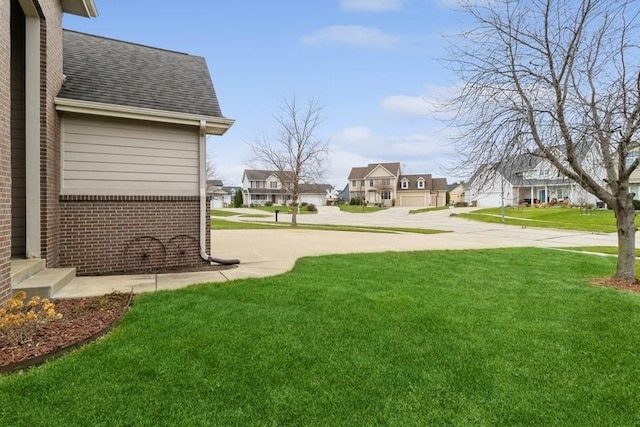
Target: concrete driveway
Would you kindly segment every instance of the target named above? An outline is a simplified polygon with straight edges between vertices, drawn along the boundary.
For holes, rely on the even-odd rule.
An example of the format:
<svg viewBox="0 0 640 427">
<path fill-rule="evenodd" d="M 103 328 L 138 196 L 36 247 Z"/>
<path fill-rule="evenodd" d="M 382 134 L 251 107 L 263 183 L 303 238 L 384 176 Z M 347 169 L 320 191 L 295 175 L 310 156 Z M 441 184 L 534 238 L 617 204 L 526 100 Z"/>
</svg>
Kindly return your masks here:
<svg viewBox="0 0 640 427">
<path fill-rule="evenodd" d="M 469 211 L 473 208 L 460 208 L 408 215 L 409 208 L 393 208 L 369 214 L 353 214 L 342 212 L 336 207 L 322 206 L 317 215 L 298 215 L 298 222 L 304 224 L 320 224 L 405 227 L 443 230 L 450 232 L 430 235 L 410 233 L 393 234 L 323 231 L 299 229 L 271 230 L 224 230 L 212 232 L 212 253 L 221 258 L 239 258 L 243 262 L 240 270 L 226 273 L 231 277 L 263 276 L 268 270 L 273 274 L 289 270 L 294 264 L 296 259 L 305 256 L 365 252 L 404 251 L 442 249 L 471 249 L 517 247 L 554 247 L 561 248 L 592 245 L 617 246 L 616 234 L 607 234 L 556 230 L 484 223 L 464 219 L 450 214 Z M 290 215 L 279 215 L 279 222 L 290 222 Z M 275 222 L 274 217 L 268 217 L 265 222 Z"/>
<path fill-rule="evenodd" d="M 518 247 L 548 247 L 563 248 L 592 245 L 617 246 L 616 235 L 546 229 L 483 223 L 467 220 L 451 215 L 452 211 L 444 210 L 412 215 L 408 214 L 409 208 L 393 208 L 369 214 L 353 214 L 341 212 L 337 207 L 320 207 L 317 215 L 298 215 L 298 223 L 317 224 L 386 226 L 444 230 L 450 232 L 428 235 L 411 233 L 389 234 L 361 232 L 343 232 L 296 229 L 268 230 L 226 230 L 212 231 L 212 242 L 211 255 L 220 258 L 236 258 L 241 260 L 241 264 L 232 269 L 210 272 L 89 277 L 78 277 L 53 296 L 58 298 L 101 295 L 114 291 L 145 292 L 166 289 L 174 289 L 196 283 L 215 282 L 244 278 L 261 277 L 283 273 L 291 269 L 298 258 L 306 256 L 351 253 L 445 249 L 472 249 Z M 290 216 L 280 214 L 279 222 L 290 222 Z M 455 208 L 454 213 L 468 212 L 472 208 Z M 257 210 L 242 209 L 241 213 L 265 213 Z M 266 222 L 275 222 L 274 215 L 261 219 Z"/>
</svg>

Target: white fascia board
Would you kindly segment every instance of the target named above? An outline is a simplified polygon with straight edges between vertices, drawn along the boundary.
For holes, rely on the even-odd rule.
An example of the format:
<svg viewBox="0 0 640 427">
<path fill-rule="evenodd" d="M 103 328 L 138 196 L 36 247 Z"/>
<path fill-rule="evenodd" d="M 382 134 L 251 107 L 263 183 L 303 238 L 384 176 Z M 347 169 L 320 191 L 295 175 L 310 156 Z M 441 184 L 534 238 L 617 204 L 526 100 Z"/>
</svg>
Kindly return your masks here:
<svg viewBox="0 0 640 427">
<path fill-rule="evenodd" d="M 200 127 L 201 121 L 206 121 L 206 134 L 215 135 L 222 135 L 232 126 L 235 121 L 231 119 L 209 116 L 202 116 L 193 114 L 151 109 L 147 108 L 135 107 L 76 100 L 58 97 L 54 99 L 57 111 L 121 118 L 161 122 L 163 123 L 180 124 Z"/>
<path fill-rule="evenodd" d="M 98 16 L 98 12 L 94 0 L 63 0 L 61 1 L 63 12 L 89 18 Z"/>
</svg>

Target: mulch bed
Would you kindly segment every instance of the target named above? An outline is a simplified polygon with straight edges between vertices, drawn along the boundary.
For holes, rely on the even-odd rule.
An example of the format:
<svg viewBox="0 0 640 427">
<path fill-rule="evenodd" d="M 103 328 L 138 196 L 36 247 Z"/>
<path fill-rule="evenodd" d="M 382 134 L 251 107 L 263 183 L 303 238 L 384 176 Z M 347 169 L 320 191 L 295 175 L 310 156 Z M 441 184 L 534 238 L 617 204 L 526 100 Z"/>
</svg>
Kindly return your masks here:
<svg viewBox="0 0 640 427">
<path fill-rule="evenodd" d="M 29 341 L 17 346 L 12 346 L 4 337 L 0 337 L 0 372 L 9 372 L 42 363 L 63 353 L 95 339 L 110 330 L 124 314 L 132 301 L 133 295 L 125 293 L 114 293 L 103 296 L 94 297 L 53 300 L 57 312 L 62 314 L 62 318 L 49 321 L 40 326 L 33 337 Z"/>
<path fill-rule="evenodd" d="M 612 287 L 633 292 L 640 292 L 640 282 L 637 281 L 633 282 L 615 279 L 613 278 L 599 278 L 593 280 L 592 284 L 603 286 Z"/>
</svg>

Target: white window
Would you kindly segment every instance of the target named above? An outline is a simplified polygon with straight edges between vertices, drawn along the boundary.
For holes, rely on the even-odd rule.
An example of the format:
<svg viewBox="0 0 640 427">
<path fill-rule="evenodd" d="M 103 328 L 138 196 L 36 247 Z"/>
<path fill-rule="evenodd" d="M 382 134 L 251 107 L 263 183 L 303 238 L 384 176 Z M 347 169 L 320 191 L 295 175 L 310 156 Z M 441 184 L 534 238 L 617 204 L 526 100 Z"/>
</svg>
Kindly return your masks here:
<svg viewBox="0 0 640 427">
<path fill-rule="evenodd" d="M 273 189 L 277 189 L 278 187 L 278 183 L 276 181 L 272 181 L 271 183 L 270 181 L 270 188 Z"/>
<path fill-rule="evenodd" d="M 403 179 L 401 182 L 401 188 L 404 189 L 408 189 L 409 185 L 407 184 L 409 184 L 407 179 Z"/>
<path fill-rule="evenodd" d="M 390 200 L 391 198 L 391 192 L 383 192 L 382 195 L 382 199 L 386 200 Z"/>
<path fill-rule="evenodd" d="M 370 180 L 369 181 L 369 187 L 374 187 L 374 180 L 372 179 Z"/>
<path fill-rule="evenodd" d="M 382 185 L 389 186 L 390 184 L 390 179 L 388 178 L 383 178 L 382 181 Z"/>
<path fill-rule="evenodd" d="M 356 186 L 356 181 L 354 180 L 351 181 L 351 185 L 354 189 Z"/>
<path fill-rule="evenodd" d="M 424 189 L 425 187 L 425 182 L 423 178 L 419 178 L 417 182 L 417 188 L 420 189 Z"/>
</svg>

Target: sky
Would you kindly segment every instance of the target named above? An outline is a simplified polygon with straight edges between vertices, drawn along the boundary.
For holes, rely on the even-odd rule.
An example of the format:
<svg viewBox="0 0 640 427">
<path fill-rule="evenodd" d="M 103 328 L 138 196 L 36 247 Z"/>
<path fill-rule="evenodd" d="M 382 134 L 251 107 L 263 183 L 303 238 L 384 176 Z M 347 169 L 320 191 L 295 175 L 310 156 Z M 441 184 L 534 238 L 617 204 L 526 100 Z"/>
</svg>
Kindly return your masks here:
<svg viewBox="0 0 640 427">
<path fill-rule="evenodd" d="M 179 2 L 160 2 L 156 0 L 95 0 L 100 16 L 90 19 L 66 15 L 62 23 L 66 29 L 202 56 L 206 59 L 223 115 L 236 121 L 224 136 L 208 138 L 207 155 L 224 185 L 241 185 L 242 174 L 252 156 L 249 144 L 258 139 L 276 137 L 278 128 L 276 120 L 285 100 L 295 98 L 304 104 L 313 98 L 321 104 L 323 121 L 315 135 L 330 145 L 328 172 L 322 181 L 340 189 L 347 185 L 350 168 L 380 162 L 400 162 L 404 174 L 430 174 L 448 179 L 449 183 L 466 178 L 450 173 L 456 159 L 449 131 L 431 102 L 457 83 L 446 67 L 445 35 L 461 31 L 461 16 L 455 9 L 455 0 L 183 0 Z"/>
</svg>

